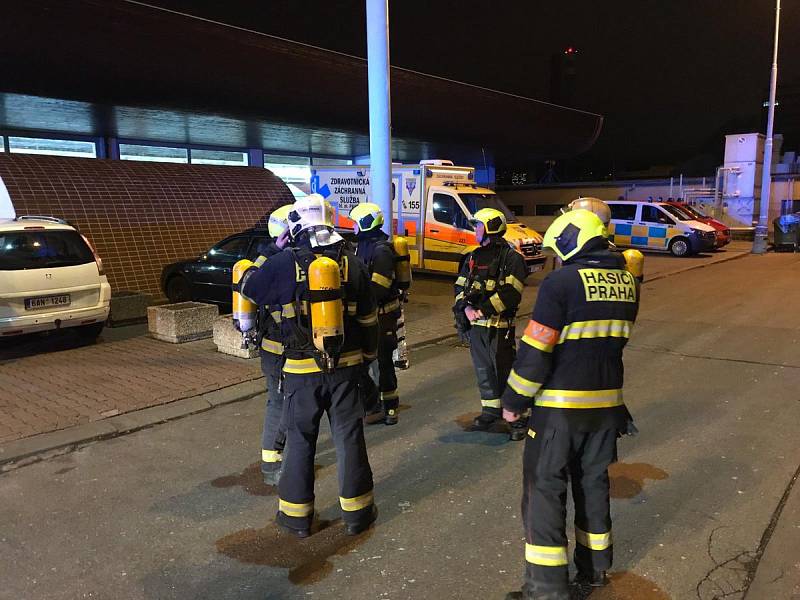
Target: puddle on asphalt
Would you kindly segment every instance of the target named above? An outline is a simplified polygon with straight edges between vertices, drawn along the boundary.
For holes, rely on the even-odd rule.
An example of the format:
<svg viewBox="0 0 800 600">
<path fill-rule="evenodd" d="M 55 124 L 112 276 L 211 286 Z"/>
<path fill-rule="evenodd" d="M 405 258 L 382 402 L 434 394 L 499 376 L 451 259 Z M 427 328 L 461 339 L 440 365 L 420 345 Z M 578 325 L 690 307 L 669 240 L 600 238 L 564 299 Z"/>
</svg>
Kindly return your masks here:
<svg viewBox="0 0 800 600">
<path fill-rule="evenodd" d="M 578 596 L 583 600 L 587 598 L 591 600 L 670 600 L 670 597 L 655 584 L 647 579 L 631 572 L 624 571 L 609 574 L 610 583 L 607 587 L 594 589 L 588 596 Z"/>
<path fill-rule="evenodd" d="M 627 463 L 617 462 L 609 466 L 610 490 L 610 494 L 612 498 L 623 498 L 621 499 L 633 498 L 640 494 L 643 490 L 646 480 L 663 480 L 669 477 L 669 474 L 661 469 L 645 463 Z"/>
<path fill-rule="evenodd" d="M 216 547 L 218 552 L 243 563 L 289 569 L 288 580 L 296 585 L 306 585 L 319 582 L 332 572 L 334 564 L 327 559 L 337 555 L 344 555 L 359 546 L 371 536 L 374 529 L 370 529 L 357 536 L 346 536 L 344 525 L 340 518 L 333 521 L 317 521 L 312 529 L 312 535 L 302 540 L 281 530 L 274 522 L 261 529 L 245 529 L 216 540 Z"/>
<path fill-rule="evenodd" d="M 474 419 L 480 415 L 480 412 L 470 412 L 457 416 L 454 421 L 464 432 L 471 432 Z M 488 431 L 488 433 L 497 433 L 508 434 L 509 432 L 508 425 L 501 419 L 497 420 Z"/>
<path fill-rule="evenodd" d="M 246 493 L 256 496 L 277 496 L 277 486 L 265 485 L 260 467 L 260 463 L 256 462 L 251 464 L 240 473 L 225 476 L 215 479 L 210 482 L 213 487 L 220 488 L 225 488 L 241 486 Z M 315 475 L 324 467 L 315 463 L 314 467 Z"/>
</svg>

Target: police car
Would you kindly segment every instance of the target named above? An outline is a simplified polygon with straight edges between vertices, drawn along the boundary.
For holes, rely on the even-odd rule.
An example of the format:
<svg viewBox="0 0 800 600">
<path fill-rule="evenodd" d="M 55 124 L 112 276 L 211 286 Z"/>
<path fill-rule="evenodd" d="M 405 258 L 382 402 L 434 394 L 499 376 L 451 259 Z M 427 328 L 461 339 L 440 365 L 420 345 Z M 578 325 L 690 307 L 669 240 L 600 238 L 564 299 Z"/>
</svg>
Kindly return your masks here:
<svg viewBox="0 0 800 600">
<path fill-rule="evenodd" d="M 0 221 L 0 336 L 3 337 L 62 328 L 74 328 L 83 338 L 92 339 L 99 335 L 109 314 L 111 291 L 102 263 L 87 239 L 65 221 L 52 217 L 23 216 Z"/>
<path fill-rule="evenodd" d="M 679 257 L 712 250 L 716 243 L 716 234 L 714 228 L 709 225 L 693 219 L 691 215 L 665 202 L 607 201 L 611 214 L 611 221 L 608 228 L 611 239 L 616 246 L 635 248 L 641 250 L 667 252 Z"/>
</svg>

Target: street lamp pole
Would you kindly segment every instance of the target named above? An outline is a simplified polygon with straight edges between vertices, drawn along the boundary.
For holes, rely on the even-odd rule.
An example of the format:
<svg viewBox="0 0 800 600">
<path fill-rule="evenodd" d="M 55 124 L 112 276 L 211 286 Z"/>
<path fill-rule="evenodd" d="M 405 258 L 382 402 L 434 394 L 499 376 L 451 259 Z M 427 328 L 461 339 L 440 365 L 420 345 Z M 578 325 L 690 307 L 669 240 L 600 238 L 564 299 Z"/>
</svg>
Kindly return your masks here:
<svg viewBox="0 0 800 600">
<path fill-rule="evenodd" d="M 392 209 L 391 158 L 391 120 L 389 42 L 388 0 L 366 0 L 367 26 L 367 49 L 368 71 L 370 137 L 370 178 L 372 201 L 380 207 L 384 215 L 384 231 L 390 235 L 393 221 Z"/>
<path fill-rule="evenodd" d="M 768 224 L 771 184 L 771 170 L 773 143 L 773 134 L 777 79 L 777 65 L 779 41 L 780 7 L 780 0 L 776 0 L 775 24 L 773 58 L 771 73 L 766 140 L 764 150 L 759 221 L 755 231 L 752 253 L 757 254 L 762 254 L 766 252 L 768 239 Z"/>
</svg>

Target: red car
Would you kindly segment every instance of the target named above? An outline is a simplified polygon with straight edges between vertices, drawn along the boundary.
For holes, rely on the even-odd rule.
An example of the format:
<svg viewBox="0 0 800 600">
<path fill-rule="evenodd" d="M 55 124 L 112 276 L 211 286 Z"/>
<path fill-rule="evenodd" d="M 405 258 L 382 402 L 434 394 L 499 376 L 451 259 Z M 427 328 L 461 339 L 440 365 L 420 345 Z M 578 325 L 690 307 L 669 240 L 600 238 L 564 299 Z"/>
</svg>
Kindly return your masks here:
<svg viewBox="0 0 800 600">
<path fill-rule="evenodd" d="M 676 207 L 689 214 L 693 219 L 706 224 L 714 228 L 716 236 L 715 248 L 721 248 L 731 242 L 731 235 L 730 228 L 723 223 L 705 214 L 695 207 L 691 206 L 687 203 L 671 201 L 667 203 Z"/>
</svg>

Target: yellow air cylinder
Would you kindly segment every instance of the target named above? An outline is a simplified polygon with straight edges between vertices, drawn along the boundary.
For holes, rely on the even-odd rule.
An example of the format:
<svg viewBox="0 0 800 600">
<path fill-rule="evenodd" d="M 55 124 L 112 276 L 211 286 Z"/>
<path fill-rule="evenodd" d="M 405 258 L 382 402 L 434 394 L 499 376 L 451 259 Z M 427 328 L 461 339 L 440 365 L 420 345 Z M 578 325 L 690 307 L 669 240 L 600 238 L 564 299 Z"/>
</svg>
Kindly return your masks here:
<svg viewBox="0 0 800 600">
<path fill-rule="evenodd" d="M 308 271 L 309 298 L 312 335 L 314 346 L 329 357 L 338 355 L 344 341 L 344 324 L 341 281 L 339 266 L 333 259 L 324 256 L 315 259 L 309 266 Z"/>
<path fill-rule="evenodd" d="M 626 270 L 632 274 L 635 278 L 641 282 L 643 279 L 644 255 L 639 251 L 635 249 L 627 249 L 622 253 L 626 264 Z"/>
<path fill-rule="evenodd" d="M 233 288 L 232 303 L 232 317 L 239 330 L 244 333 L 249 331 L 255 327 L 257 312 L 257 306 L 245 297 L 239 291 L 239 285 L 245 272 L 249 269 L 255 266 L 253 262 L 246 259 L 238 261 L 234 266 L 232 273 Z"/>
<path fill-rule="evenodd" d="M 410 256 L 407 239 L 402 236 L 395 236 L 393 239 L 393 247 L 396 254 L 395 271 L 395 283 L 398 289 L 402 291 L 408 290 L 411 284 L 412 278 L 410 260 Z"/>
</svg>

